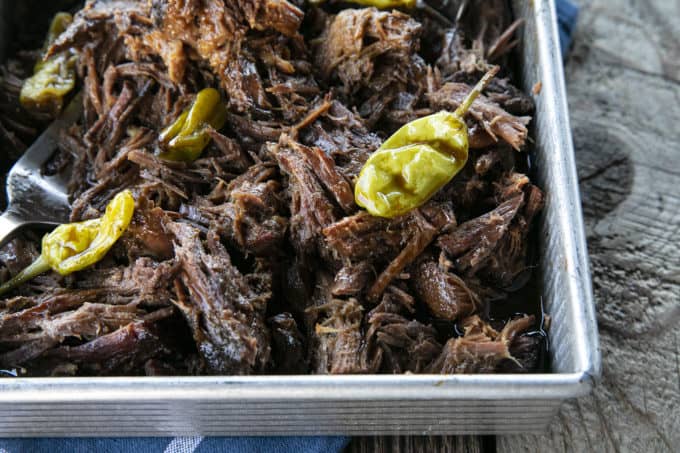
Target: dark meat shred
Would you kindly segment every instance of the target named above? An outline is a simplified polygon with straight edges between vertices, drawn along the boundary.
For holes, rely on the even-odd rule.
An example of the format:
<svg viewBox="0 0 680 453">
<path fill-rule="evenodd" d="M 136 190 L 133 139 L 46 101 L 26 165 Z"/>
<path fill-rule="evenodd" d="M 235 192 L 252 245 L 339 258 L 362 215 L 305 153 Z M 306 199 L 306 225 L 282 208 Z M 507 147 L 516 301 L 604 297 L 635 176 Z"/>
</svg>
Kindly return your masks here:
<svg viewBox="0 0 680 453">
<path fill-rule="evenodd" d="M 522 333 L 528 330 L 534 321 L 533 316 L 526 316 L 508 321 L 502 331 L 498 332 L 476 315 L 463 321 L 462 326 L 465 332 L 464 336 L 450 340 L 445 344 L 441 354 L 427 367 L 427 372 L 450 374 L 475 373 L 492 373 L 497 371 L 499 367 L 507 361 L 516 361 L 509 351 L 516 338 Z"/>
<path fill-rule="evenodd" d="M 175 284 L 177 300 L 176 304 L 185 317 L 191 329 L 207 373 L 246 374 L 264 370 L 270 355 L 269 335 L 263 319 L 270 293 L 265 282 L 254 283 L 235 268 L 227 251 L 220 242 L 215 232 L 209 232 L 204 245 L 198 229 L 186 224 L 171 223 L 166 226 L 175 235 L 175 253 L 180 264 L 179 280 Z M 261 280 L 267 280 L 266 274 Z"/>
<path fill-rule="evenodd" d="M 518 117 L 510 114 L 493 101 L 481 94 L 470 107 L 469 115 L 481 126 L 472 129 L 470 140 L 471 146 L 475 148 L 484 143 L 492 144 L 501 139 L 519 151 L 524 147 L 528 134 L 527 125 L 530 121 L 530 117 Z M 433 109 L 438 110 L 443 109 L 453 111 L 457 108 L 471 90 L 471 86 L 463 83 L 446 83 L 435 91 L 428 94 L 429 101 Z"/>
<path fill-rule="evenodd" d="M 433 327 L 425 325 L 415 319 L 410 319 L 414 312 L 415 299 L 407 293 L 395 286 L 391 286 L 386 291 L 380 304 L 375 307 L 368 315 L 367 320 L 369 326 L 366 336 L 371 349 L 371 357 L 375 367 L 384 372 L 394 373 L 413 372 L 423 372 L 428 364 L 440 354 L 441 346 L 436 339 L 436 331 Z"/>
<path fill-rule="evenodd" d="M 408 64 L 412 55 L 418 50 L 418 36 L 421 30 L 421 25 L 406 14 L 399 12 L 381 12 L 374 8 L 347 9 L 330 18 L 319 41 L 319 48 L 316 54 L 316 62 L 324 79 L 338 78 L 341 82 L 344 90 L 347 94 L 352 94 L 361 88 L 370 84 L 373 78 L 384 77 L 384 73 L 388 71 L 396 78 L 393 63 L 404 61 Z"/>
<path fill-rule="evenodd" d="M 357 263 L 344 266 L 337 272 L 334 278 L 334 283 L 331 291 L 334 296 L 356 296 L 363 293 L 366 290 L 369 283 L 374 276 L 375 272 L 369 261 L 362 261 Z"/>
<path fill-rule="evenodd" d="M 526 174 L 531 142 L 528 126 L 535 108 L 531 97 L 515 86 L 512 61 L 518 27 L 505 0 L 466 0 L 447 24 L 431 12 L 441 1 L 413 10 L 380 10 L 339 1 L 267 0 L 88 0 L 69 27 L 46 50 L 18 51 L 0 67 L 0 142 L 6 155 L 5 172 L 58 113 L 22 108 L 18 96 L 37 59 L 66 51 L 77 53 L 77 85 L 82 93 L 82 117 L 61 133 L 57 152 L 44 167 L 46 175 L 67 172 L 72 222 L 100 217 L 114 194 L 129 188 L 137 202 L 130 226 L 101 261 L 67 277 L 49 271 L 0 298 L 0 369 L 22 369 L 27 376 L 227 374 L 542 372 L 546 333 L 535 324 L 537 300 L 521 289 L 532 276 L 535 224 L 543 205 L 543 193 Z M 375 218 L 355 204 L 355 183 L 366 161 L 399 126 L 440 110 L 455 110 L 483 74 L 495 64 L 502 70 L 473 104 L 465 120 L 469 128 L 470 156 L 463 169 L 425 204 L 397 218 Z M 162 159 L 159 133 L 191 105 L 199 91 L 207 87 L 218 89 L 228 112 L 223 127 L 203 125 L 208 144 L 193 162 Z M 7 281 L 39 257 L 41 232 L 27 230 L 0 250 L 0 282 Z M 509 308 L 525 296 L 528 302 L 509 320 Z"/>
<path fill-rule="evenodd" d="M 308 326 L 311 337 L 311 350 L 310 350 L 312 369 L 315 373 L 324 374 L 348 374 L 365 373 L 370 371 L 362 326 L 363 310 L 357 299 L 337 299 L 332 296 L 331 291 L 332 282 L 329 275 L 319 274 L 317 278 L 317 289 L 313 297 L 313 304 L 306 312 Z"/>
<path fill-rule="evenodd" d="M 425 304 L 432 314 L 438 318 L 453 321 L 480 311 L 480 301 L 478 296 L 468 287 L 463 279 L 454 273 L 442 268 L 439 263 L 429 260 L 425 260 L 414 267 L 412 282 L 415 295 Z"/>
<path fill-rule="evenodd" d="M 77 365 L 79 374 L 100 375 L 137 374 L 143 370 L 146 363 L 154 357 L 162 355 L 167 355 L 170 351 L 166 349 L 161 341 L 146 322 L 140 321 L 130 323 L 111 333 L 101 336 L 90 342 L 77 346 L 61 346 L 49 352 L 46 356 L 47 360 L 57 360 Z"/>
<path fill-rule="evenodd" d="M 473 273 L 486 263 L 491 257 L 502 237 L 506 234 L 511 223 L 517 214 L 522 203 L 522 196 L 517 196 L 500 204 L 497 208 L 490 212 L 461 224 L 451 232 L 440 236 L 437 244 L 452 257 L 456 258 L 456 267 L 462 271 L 469 271 Z"/>
</svg>

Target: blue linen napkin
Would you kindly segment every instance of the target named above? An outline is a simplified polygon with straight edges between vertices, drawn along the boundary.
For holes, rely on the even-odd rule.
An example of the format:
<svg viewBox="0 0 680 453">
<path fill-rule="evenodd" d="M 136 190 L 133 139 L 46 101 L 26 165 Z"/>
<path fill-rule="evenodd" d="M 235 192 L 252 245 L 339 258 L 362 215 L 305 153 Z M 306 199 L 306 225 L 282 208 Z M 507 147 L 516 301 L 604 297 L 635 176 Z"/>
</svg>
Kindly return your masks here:
<svg viewBox="0 0 680 453">
<path fill-rule="evenodd" d="M 118 438 L 38 438 L 0 439 L 0 453 L 48 453 L 55 452 L 88 453 L 92 452 L 107 453 L 133 452 L 138 453 L 262 453 L 268 452 L 285 453 L 333 453 L 342 451 L 349 443 L 350 437 L 330 436 L 326 437 L 168 437 Z M 559 36 L 562 55 L 565 56 L 571 44 L 572 36 L 578 16 L 578 8 L 569 0 L 556 0 Z"/>
<path fill-rule="evenodd" d="M 577 6 L 573 4 L 570 0 L 556 0 L 556 9 L 560 44 L 561 48 L 562 56 L 565 57 L 570 47 L 574 30 L 577 22 L 579 10 Z"/>
<path fill-rule="evenodd" d="M 280 453 L 331 453 L 340 452 L 348 445 L 349 437 L 330 436 L 328 437 L 180 437 L 171 438 L 167 437 L 113 438 L 44 438 L 0 439 L 0 453 L 48 453 L 57 452 L 80 453 L 125 453 L 129 452 L 140 453 L 265 453 L 273 452 Z"/>
</svg>

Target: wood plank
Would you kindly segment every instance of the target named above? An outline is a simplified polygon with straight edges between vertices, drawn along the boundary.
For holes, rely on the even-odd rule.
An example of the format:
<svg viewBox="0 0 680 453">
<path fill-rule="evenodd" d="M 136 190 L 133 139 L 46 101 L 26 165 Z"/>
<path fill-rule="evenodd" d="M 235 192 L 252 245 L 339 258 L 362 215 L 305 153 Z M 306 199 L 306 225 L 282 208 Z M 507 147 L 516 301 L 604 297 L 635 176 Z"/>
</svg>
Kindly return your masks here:
<svg viewBox="0 0 680 453">
<path fill-rule="evenodd" d="M 593 395 L 565 405 L 547 434 L 539 436 L 513 436 L 496 438 L 499 452 L 551 451 L 680 451 L 680 337 L 675 329 L 680 323 L 680 143 L 680 47 L 680 3 L 661 0 L 596 0 L 582 3 L 583 8 L 573 54 L 567 66 L 567 83 L 596 299 L 603 357 L 603 378 Z"/>
<path fill-rule="evenodd" d="M 477 436 L 368 436 L 354 438 L 347 449 L 347 453 L 371 453 L 376 452 L 405 453 L 480 453 L 493 449 L 493 438 Z"/>
</svg>

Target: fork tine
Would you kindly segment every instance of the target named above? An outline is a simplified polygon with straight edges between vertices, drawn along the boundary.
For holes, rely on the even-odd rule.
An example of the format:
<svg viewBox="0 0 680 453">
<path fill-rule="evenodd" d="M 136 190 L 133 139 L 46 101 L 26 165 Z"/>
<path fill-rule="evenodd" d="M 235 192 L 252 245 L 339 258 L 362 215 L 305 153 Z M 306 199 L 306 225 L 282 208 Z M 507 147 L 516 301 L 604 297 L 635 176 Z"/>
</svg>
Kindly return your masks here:
<svg viewBox="0 0 680 453">
<path fill-rule="evenodd" d="M 48 126 L 45 130 L 25 152 L 19 160 L 14 165 L 10 172 L 10 176 L 14 168 L 22 167 L 39 171 L 44 162 L 49 158 L 57 147 L 60 131 L 74 124 L 78 119 L 82 112 L 82 93 L 78 92 L 64 110 L 60 116 Z"/>
<path fill-rule="evenodd" d="M 29 225 L 56 225 L 68 220 L 70 209 L 64 175 L 44 176 L 41 173 L 42 166 L 52 155 L 56 149 L 61 131 L 74 124 L 81 114 L 82 110 L 82 94 L 78 93 L 58 118 L 43 132 L 14 165 L 8 174 L 6 191 L 8 205 L 7 209 L 0 217 L 0 247 L 10 240 L 21 227 Z"/>
</svg>

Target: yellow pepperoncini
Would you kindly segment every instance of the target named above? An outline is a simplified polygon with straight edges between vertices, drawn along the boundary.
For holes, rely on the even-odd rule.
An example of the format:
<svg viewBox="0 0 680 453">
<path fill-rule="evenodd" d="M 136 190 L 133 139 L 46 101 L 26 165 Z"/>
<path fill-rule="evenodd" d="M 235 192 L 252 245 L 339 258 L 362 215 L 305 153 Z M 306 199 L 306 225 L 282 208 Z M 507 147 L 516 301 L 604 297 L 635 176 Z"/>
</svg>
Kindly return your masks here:
<svg viewBox="0 0 680 453">
<path fill-rule="evenodd" d="M 41 255 L 30 265 L 0 287 L 1 294 L 51 269 L 62 275 L 68 275 L 92 265 L 102 259 L 128 227 L 132 219 L 135 201 L 130 191 L 126 190 L 116 195 L 107 205 L 104 215 L 100 218 L 73 223 L 60 225 L 51 232 L 43 237 Z"/>
<path fill-rule="evenodd" d="M 58 12 L 53 18 L 48 29 L 47 35 L 43 47 L 42 52 L 43 56 L 47 52 L 49 48 L 68 27 L 73 21 L 73 17 L 70 13 L 64 12 Z M 41 57 L 34 66 L 34 72 L 38 72 L 44 64 L 44 62 Z"/>
<path fill-rule="evenodd" d="M 77 57 L 70 51 L 64 51 L 53 56 L 46 60 L 39 60 L 34 67 L 34 74 L 24 81 L 20 94 L 20 102 L 25 108 L 56 112 L 60 111 L 63 104 L 64 97 L 75 87 L 76 79 L 76 72 L 75 68 Z M 73 21 L 73 17 L 67 13 L 58 13 L 52 20 L 44 46 L 44 52 Z"/>
<path fill-rule="evenodd" d="M 198 158 L 205 147 L 210 141 L 210 137 L 206 130 L 208 126 L 217 129 L 222 128 L 226 122 L 227 112 L 226 106 L 221 100 L 220 92 L 213 88 L 206 88 L 199 92 L 191 106 L 186 110 L 171 124 L 160 133 L 159 140 L 165 149 L 159 156 L 167 160 L 191 162 Z"/>
<path fill-rule="evenodd" d="M 404 125 L 381 145 L 367 160 L 358 177 L 355 188 L 355 202 L 374 216 L 391 218 L 405 213 L 422 205 L 457 174 L 466 164 L 468 156 L 468 130 L 463 118 L 476 98 L 495 75 L 499 68 L 492 68 L 478 83 L 466 98 L 453 113 L 444 111 L 420 118 Z"/>
</svg>

